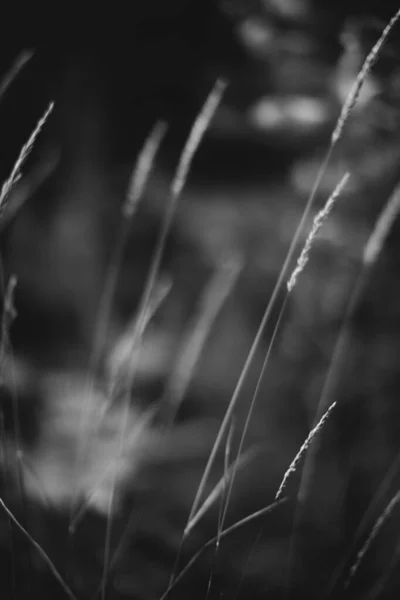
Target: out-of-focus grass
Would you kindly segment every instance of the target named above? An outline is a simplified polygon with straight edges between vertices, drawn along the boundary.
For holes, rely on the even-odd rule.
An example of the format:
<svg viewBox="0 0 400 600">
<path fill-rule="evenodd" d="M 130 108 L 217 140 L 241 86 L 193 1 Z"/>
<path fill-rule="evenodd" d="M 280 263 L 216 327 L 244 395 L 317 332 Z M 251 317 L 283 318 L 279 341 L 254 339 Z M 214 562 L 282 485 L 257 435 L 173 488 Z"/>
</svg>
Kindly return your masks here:
<svg viewBox="0 0 400 600">
<path fill-rule="evenodd" d="M 302 357 L 301 319 L 295 309 L 313 303 L 311 282 L 324 242 L 317 237 L 322 220 L 328 228 L 333 199 L 320 214 L 313 207 L 357 102 L 362 87 L 388 35 L 400 16 L 398 11 L 367 58 L 341 111 L 326 155 L 305 206 L 296 227 L 281 213 L 278 219 L 283 267 L 272 274 L 261 258 L 261 269 L 268 271 L 268 290 L 258 292 L 268 307 L 253 311 L 246 304 L 258 270 L 246 262 L 260 252 L 255 232 L 263 225 L 249 223 L 241 254 L 229 252 L 235 244 L 208 230 L 197 232 L 198 249 L 206 247 L 207 277 L 199 287 L 205 290 L 196 308 L 188 310 L 176 289 L 180 263 L 167 293 L 155 294 L 167 240 L 194 153 L 220 100 L 222 85 L 218 82 L 196 121 L 178 167 L 144 292 L 133 319 L 128 346 L 115 363 L 115 354 L 126 341 L 127 330 L 112 318 L 112 304 L 118 281 L 112 277 L 106 311 L 101 314 L 109 330 L 97 344 L 88 372 L 48 374 L 28 369 L 25 385 L 16 385 L 15 394 L 36 385 L 44 407 L 33 447 L 25 447 L 19 421 L 25 399 L 13 399 L 14 434 L 4 431 L 4 473 L 2 509 L 23 538 L 9 531 L 0 532 L 14 587 L 19 573 L 29 574 L 43 597 L 54 592 L 42 569 L 46 567 L 67 597 L 187 597 L 248 596 L 324 592 L 341 556 L 345 556 L 346 532 L 339 529 L 345 519 L 347 469 L 335 463 L 335 436 L 346 408 L 333 392 L 351 344 L 351 328 L 365 285 L 351 286 L 352 271 L 344 275 L 346 293 L 337 292 L 340 299 L 328 298 L 330 307 L 343 309 L 344 321 L 339 313 L 313 380 L 302 390 L 301 368 L 313 373 Z M 394 195 L 370 236 L 364 236 L 364 260 L 354 261 L 362 282 L 369 278 L 397 216 L 399 199 Z M 356 554 L 343 564 L 329 593 L 352 588 L 365 556 L 375 542 L 398 501 L 396 494 Z M 3 382 L 12 389 L 12 347 L 5 345 L 13 315 L 12 286 L 4 297 L 3 354 Z M 45 114 L 21 154 L 4 189 L 8 193 L 18 181 L 22 164 L 49 113 Z M 164 387 L 151 392 L 142 387 L 155 361 Z M 239 232 L 244 230 L 241 216 L 229 204 L 228 215 Z M 123 245 L 114 268 L 122 265 L 126 235 L 122 232 Z M 20 482 L 10 483 L 17 463 Z M 321 558 L 314 570 L 308 571 L 319 551 Z M 176 218 L 182 225 L 189 216 L 183 211 Z M 21 560 L 16 546 L 27 542 Z M 307 396 L 315 396 L 322 395 L 316 407 Z M 302 240 L 309 265 L 298 248 Z M 52 518 L 59 523 L 59 532 L 51 529 Z M 323 321 L 325 306 L 314 316 Z M 314 506 L 317 495 L 317 510 L 310 516 L 309 506 Z M 295 268 L 296 251 L 300 257 L 300 269 Z M 257 207 L 254 220 L 265 213 Z M 31 557 L 31 570 L 23 557 Z M 323 289 L 318 297 L 323 305 Z"/>
</svg>

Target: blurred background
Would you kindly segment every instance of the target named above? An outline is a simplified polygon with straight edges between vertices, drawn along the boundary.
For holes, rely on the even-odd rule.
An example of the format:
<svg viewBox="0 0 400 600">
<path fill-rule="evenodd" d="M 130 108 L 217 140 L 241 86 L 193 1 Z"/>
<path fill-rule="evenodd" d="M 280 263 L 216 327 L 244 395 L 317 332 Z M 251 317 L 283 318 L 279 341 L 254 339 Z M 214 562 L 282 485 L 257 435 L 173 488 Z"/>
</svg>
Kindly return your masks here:
<svg viewBox="0 0 400 600">
<path fill-rule="evenodd" d="M 0 100 L 0 177 L 6 180 L 21 149 L 51 100 L 55 106 L 10 196 L 0 222 L 3 288 L 13 274 L 17 279 L 12 305 L 4 297 L 1 398 L 1 496 L 28 532 L 41 544 L 78 598 L 100 597 L 99 587 L 106 564 L 106 598 L 159 598 L 167 588 L 193 498 L 215 438 L 327 150 L 340 109 L 365 58 L 399 4 L 395 2 L 291 0 L 155 0 L 95 9 L 55 4 L 52 9 L 6 10 L 0 49 L 0 72 L 4 82 L 15 64 L 24 64 Z M 311 490 L 300 518 L 295 505 L 301 469 L 288 488 L 288 503 L 222 541 L 219 553 L 209 549 L 170 593 L 170 598 L 294 598 L 307 597 L 393 598 L 400 587 L 398 569 L 400 512 L 395 509 L 345 592 L 345 580 L 372 527 L 399 487 L 398 330 L 398 226 L 396 222 L 376 267 L 369 275 L 352 316 L 333 397 L 339 404 L 322 433 Z M 321 208 L 346 170 L 351 180 L 317 238 L 309 262 L 288 300 L 259 391 L 244 448 L 253 457 L 237 474 L 227 517 L 229 524 L 271 503 L 284 473 L 312 426 L 340 327 L 361 268 L 362 251 L 381 210 L 398 183 L 400 154 L 400 49 L 397 26 L 379 57 L 320 183 L 312 216 L 299 241 L 304 244 L 313 215 Z M 170 195 L 171 181 L 190 128 L 218 77 L 228 81 L 224 97 L 197 152 L 166 243 L 157 282 L 164 294 L 132 358 L 129 344 Z M 1 588 L 5 598 L 60 597 L 64 593 L 41 557 L 5 514 L 0 515 Z M 102 311 L 109 273 L 125 227 L 122 212 L 136 159 L 151 129 L 160 120 L 168 125 L 144 195 L 128 230 L 108 317 Z M 283 285 L 240 394 L 231 427 L 234 457 L 285 294 Z M 179 560 L 182 567 L 216 531 L 219 507 L 217 502 L 186 541 Z M 209 306 L 226 289 L 192 373 L 186 362 Z M 167 428 L 149 417 L 149 410 L 174 401 L 187 374 L 182 403 Z M 223 446 L 206 490 L 210 491 L 224 471 Z M 113 514 L 109 559 L 105 558 L 107 510 Z M 105 330 L 101 345 L 95 345 L 100 326 Z M 121 423 L 125 423 L 126 434 L 121 445 Z"/>
</svg>

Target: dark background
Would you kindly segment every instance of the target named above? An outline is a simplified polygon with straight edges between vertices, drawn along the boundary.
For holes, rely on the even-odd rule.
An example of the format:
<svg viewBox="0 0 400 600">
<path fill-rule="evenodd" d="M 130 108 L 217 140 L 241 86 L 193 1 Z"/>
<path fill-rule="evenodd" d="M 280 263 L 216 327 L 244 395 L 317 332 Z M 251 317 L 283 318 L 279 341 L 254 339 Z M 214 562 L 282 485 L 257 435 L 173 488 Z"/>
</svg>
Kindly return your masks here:
<svg viewBox="0 0 400 600">
<path fill-rule="evenodd" d="M 89 493 L 115 448 L 121 409 L 116 401 L 90 443 L 90 458 L 76 468 L 75 458 L 98 308 L 110 259 L 121 232 L 120 213 L 135 160 L 151 127 L 162 118 L 169 128 L 138 215 L 133 220 L 122 262 L 107 340 L 96 373 L 96 402 L 100 405 L 107 391 L 107 363 L 138 305 L 165 208 L 171 178 L 189 129 L 217 77 L 229 81 L 223 102 L 197 155 L 163 255 L 161 275 L 172 280 L 171 292 L 147 329 L 131 397 L 130 428 L 144 407 L 159 403 L 183 338 L 197 312 L 200 295 L 223 258 L 240 254 L 244 264 L 239 280 L 216 321 L 173 427 L 165 436 L 156 424 L 146 430 L 144 441 L 125 448 L 111 547 L 120 551 L 109 572 L 107 598 L 159 598 L 167 586 L 182 532 L 204 465 L 312 187 L 347 90 L 380 31 L 398 7 L 396 2 L 241 1 L 159 1 L 98 6 L 18 7 L 5 10 L 0 47 L 0 73 L 5 74 L 21 50 L 34 53 L 0 102 L 0 176 L 6 179 L 20 149 L 51 100 L 56 106 L 24 168 L 24 176 L 13 191 L 0 229 L 4 275 L 16 274 L 15 317 L 10 333 L 12 346 L 2 368 L 2 497 L 29 532 L 40 542 L 80 599 L 93 597 L 101 578 L 108 483 L 72 536 L 66 535 L 74 485 L 83 496 Z M 206 552 L 172 594 L 170 598 L 206 598 L 209 575 L 214 572 L 208 598 L 307 597 L 392 598 L 399 590 L 397 563 L 399 510 L 394 510 L 346 593 L 344 580 L 375 521 L 398 489 L 398 413 L 398 227 L 396 223 L 376 267 L 368 276 L 347 329 L 348 337 L 333 395 L 339 405 L 322 434 L 311 496 L 293 538 L 297 476 L 288 490 L 289 503 L 222 542 L 218 557 Z M 339 200 L 314 247 L 310 261 L 288 301 L 267 372 L 264 377 L 246 445 L 260 448 L 255 460 L 238 476 L 227 520 L 234 521 L 270 503 L 288 465 L 311 428 L 336 339 L 360 268 L 363 247 L 378 215 L 399 180 L 399 28 L 395 28 L 367 84 L 374 94 L 360 102 L 322 179 L 315 209 L 323 205 L 345 169 L 351 172 L 350 190 Z M 3 514 L 0 521 L 1 572 L 0 589 L 6 598 L 61 597 L 62 592 L 42 561 Z M 234 442 L 236 447 L 278 313 L 276 308 L 237 406 Z M 215 533 L 218 508 L 212 509 L 183 551 L 182 565 Z M 216 482 L 224 467 L 222 454 L 213 477 Z M 24 453 L 18 467 L 18 439 Z"/>
</svg>

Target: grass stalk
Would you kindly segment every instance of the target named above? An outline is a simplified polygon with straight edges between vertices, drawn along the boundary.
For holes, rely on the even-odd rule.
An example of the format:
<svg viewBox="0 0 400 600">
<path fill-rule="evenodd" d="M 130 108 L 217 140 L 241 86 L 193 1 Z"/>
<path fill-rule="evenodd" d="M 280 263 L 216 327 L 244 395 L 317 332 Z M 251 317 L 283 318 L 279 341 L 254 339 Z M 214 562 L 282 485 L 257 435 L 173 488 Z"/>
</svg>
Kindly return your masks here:
<svg viewBox="0 0 400 600">
<path fill-rule="evenodd" d="M 345 583 L 345 589 L 347 589 L 351 583 L 357 572 L 367 552 L 385 524 L 393 512 L 400 499 L 400 490 L 391 500 L 383 512 L 377 520 L 366 541 L 357 555 L 356 561 L 355 561 L 350 570 L 349 575 Z"/>
<path fill-rule="evenodd" d="M 11 520 L 28 540 L 42 558 L 55 578 L 58 582 L 68 598 L 71 600 L 78 600 L 70 588 L 64 580 L 52 561 L 48 555 L 41 546 L 29 533 L 21 524 L 16 518 L 11 511 L 0 497 L 0 505 L 6 513 Z"/>
<path fill-rule="evenodd" d="M 178 584 L 206 550 L 215 545 L 219 538 L 220 541 L 232 533 L 255 520 L 270 513 L 277 508 L 286 502 L 286 497 L 261 509 L 236 522 L 220 532 L 201 547 L 174 579 L 170 583 L 167 589 L 159 600 L 165 600 L 174 587 Z"/>
</svg>

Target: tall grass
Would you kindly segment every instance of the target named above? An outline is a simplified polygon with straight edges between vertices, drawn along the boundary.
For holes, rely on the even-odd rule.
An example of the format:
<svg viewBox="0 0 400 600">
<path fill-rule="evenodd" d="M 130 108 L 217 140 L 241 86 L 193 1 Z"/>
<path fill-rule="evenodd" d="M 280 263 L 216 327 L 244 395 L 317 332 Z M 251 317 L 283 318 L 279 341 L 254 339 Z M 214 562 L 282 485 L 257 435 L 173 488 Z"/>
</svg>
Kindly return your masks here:
<svg viewBox="0 0 400 600">
<path fill-rule="evenodd" d="M 382 212 L 365 246 L 359 274 L 343 318 L 311 430 L 286 470 L 270 504 L 229 525 L 225 525 L 237 473 L 245 469 L 258 453 L 257 446 L 243 451 L 246 437 L 274 345 L 290 295 L 307 264 L 313 245 L 318 243 L 318 234 L 344 190 L 349 174 L 344 175 L 320 212 L 314 217 L 302 251 L 298 252 L 299 241 L 309 221 L 323 176 L 339 143 L 359 97 L 361 89 L 394 26 L 400 18 L 400 9 L 394 16 L 369 54 L 340 113 L 320 170 L 297 227 L 275 285 L 220 425 L 201 477 L 178 545 L 176 560 L 166 589 L 161 596 L 161 600 L 169 596 L 207 550 L 214 549 L 215 561 L 221 540 L 259 518 L 275 511 L 294 500 L 294 517 L 286 568 L 286 593 L 290 594 L 296 540 L 312 486 L 320 439 L 324 434 L 324 427 L 333 412 L 340 408 L 340 402 L 335 401 L 335 387 L 341 371 L 349 334 L 348 327 L 371 272 L 400 209 L 399 192 L 395 191 Z M 115 462 L 119 460 L 127 446 L 131 395 L 145 330 L 164 297 L 159 291 L 161 262 L 180 198 L 189 175 L 193 158 L 220 104 L 226 84 L 218 80 L 195 121 L 183 150 L 172 182 L 161 229 L 137 313 L 127 333 L 130 348 L 127 376 L 117 369 L 110 373 L 106 411 L 112 404 L 117 390 L 124 390 L 120 422 L 116 434 L 118 441 Z M 143 430 L 156 429 L 160 434 L 161 444 L 166 429 L 172 428 L 178 411 L 184 399 L 217 317 L 240 277 L 242 266 L 241 259 L 234 258 L 230 263 L 218 265 L 201 299 L 199 311 L 186 331 L 162 396 L 155 410 L 144 415 Z M 105 352 L 110 318 L 121 264 L 131 224 L 153 168 L 157 152 L 166 131 L 166 124 L 157 124 L 146 141 L 133 174 L 122 213 L 122 231 L 108 272 L 104 295 L 101 300 L 86 389 L 86 406 L 83 415 L 76 457 L 77 465 L 82 460 L 88 440 L 84 439 L 86 423 L 90 418 L 90 392 L 101 356 Z M 238 400 L 286 281 L 286 287 L 262 366 L 239 437 L 236 455 L 232 458 L 232 440 L 237 428 L 235 417 Z M 105 600 L 112 562 L 112 538 L 118 480 L 115 469 L 108 501 L 101 578 L 97 592 Z M 13 188 L 22 176 L 22 168 L 53 108 L 51 103 L 18 156 L 10 175 L 3 184 L 0 195 L 0 218 Z M 212 507 L 220 501 L 217 534 L 201 545 L 200 549 L 182 566 L 183 547 Z M 41 557 L 67 597 L 76 600 L 76 595 L 42 547 L 16 517 L 1 498 L 0 506 L 14 525 L 28 540 Z M 344 586 L 350 588 L 366 554 L 399 501 L 398 492 L 379 518 L 359 551 Z M 8 350 L 9 324 L 14 317 L 12 297 L 16 279 L 10 279 L 3 302 L 1 365 Z M 86 513 L 95 485 L 81 506 L 76 507 L 78 490 L 73 490 L 69 520 L 69 537 L 75 536 L 77 524 Z M 211 474 L 225 442 L 223 473 L 210 491 Z M 288 490 L 288 481 L 301 469 L 300 486 L 292 499 Z M 15 438 L 18 458 L 22 458 L 20 434 L 17 428 Z M 12 71 L 17 73 L 26 60 L 25 56 Z M 93 436 L 100 425 L 97 421 L 93 427 Z M 340 572 L 346 567 L 347 559 L 339 567 Z M 212 572 L 209 581 L 209 591 L 212 583 Z"/>
</svg>

